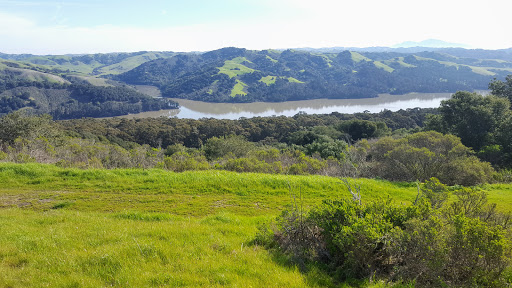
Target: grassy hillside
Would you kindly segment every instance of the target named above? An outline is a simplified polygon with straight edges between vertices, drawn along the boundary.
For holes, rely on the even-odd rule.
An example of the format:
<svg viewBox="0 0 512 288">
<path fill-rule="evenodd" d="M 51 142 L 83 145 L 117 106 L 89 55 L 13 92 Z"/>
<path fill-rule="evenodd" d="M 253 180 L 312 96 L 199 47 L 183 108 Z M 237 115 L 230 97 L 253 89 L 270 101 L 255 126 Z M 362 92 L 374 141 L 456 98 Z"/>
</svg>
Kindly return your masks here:
<svg viewBox="0 0 512 288">
<path fill-rule="evenodd" d="M 10 61 L 0 61 L 0 75 L 13 74 L 28 81 L 41 82 L 45 82 L 63 84 L 69 84 L 70 82 L 57 75 L 49 73 L 33 70 L 38 68 L 37 67 L 25 65 Z"/>
<path fill-rule="evenodd" d="M 107 79 L 73 73 L 52 69 L 41 65 L 0 59 L 0 115 L 23 109 L 32 113 L 41 114 L 46 113 L 50 114 L 56 119 L 88 117 L 116 116 L 145 111 L 152 111 L 176 107 L 176 105 L 164 99 L 155 99 L 151 96 L 140 93 Z"/>
<path fill-rule="evenodd" d="M 30 55 L 18 55 L 0 54 L 0 58 L 27 65 L 50 69 L 58 70 L 69 73 L 76 73 L 88 75 L 96 75 L 119 74 L 130 70 L 146 62 L 157 59 L 172 57 L 177 53 L 171 52 L 150 52 L 140 51 L 142 52 L 126 53 L 87 54 L 83 55 L 46 55 L 42 56 Z"/>
<path fill-rule="evenodd" d="M 279 214 L 281 210 L 293 203 L 293 195 L 303 194 L 306 208 L 328 198 L 348 197 L 348 191 L 339 179 L 317 176 L 291 176 L 260 174 L 242 174 L 216 171 L 173 173 L 160 170 L 136 170 L 132 169 L 102 170 L 65 169 L 49 165 L 0 163 L 0 282 L 1 287 L 40 287 L 44 286 L 87 287 L 115 286 L 126 287 L 349 287 L 333 283 L 330 277 L 314 267 L 302 274 L 295 266 L 290 266 L 282 256 L 273 254 L 251 243 L 257 232 L 256 228 Z M 391 197 L 398 203 L 409 203 L 415 199 L 416 185 L 364 179 L 349 181 L 360 184 L 363 200 Z M 510 185 L 490 185 L 483 187 L 491 191 L 491 200 L 499 203 L 499 209 L 510 211 Z M 381 282 L 372 287 L 386 287 Z"/>
<path fill-rule="evenodd" d="M 21 203 L 30 203 L 31 208 L 37 210 L 47 209 L 58 203 L 68 201 L 70 209 L 84 211 L 121 211 L 133 209 L 143 212 L 169 212 L 175 214 L 190 216 L 204 216 L 214 214 L 221 211 L 250 216 L 265 215 L 276 215 L 287 205 L 291 204 L 290 185 L 294 194 L 298 194 L 300 189 L 305 197 L 304 204 L 309 205 L 319 203 L 323 199 L 347 195 L 346 188 L 339 179 L 320 176 L 290 176 L 252 173 L 240 174 L 231 172 L 214 170 L 177 173 L 154 169 L 150 170 L 127 169 L 111 170 L 92 170 L 66 169 L 53 166 L 34 164 L 19 165 L 1 163 L 0 168 L 0 181 L 3 185 L 0 190 L 5 200 L 10 197 L 17 200 L 10 206 L 29 206 Z M 356 182 L 361 184 L 364 195 L 369 199 L 392 196 L 399 201 L 408 202 L 413 201 L 416 194 L 416 186 L 396 184 L 385 181 L 360 179 Z M 38 201 L 39 198 L 48 199 L 45 201 Z"/>
</svg>

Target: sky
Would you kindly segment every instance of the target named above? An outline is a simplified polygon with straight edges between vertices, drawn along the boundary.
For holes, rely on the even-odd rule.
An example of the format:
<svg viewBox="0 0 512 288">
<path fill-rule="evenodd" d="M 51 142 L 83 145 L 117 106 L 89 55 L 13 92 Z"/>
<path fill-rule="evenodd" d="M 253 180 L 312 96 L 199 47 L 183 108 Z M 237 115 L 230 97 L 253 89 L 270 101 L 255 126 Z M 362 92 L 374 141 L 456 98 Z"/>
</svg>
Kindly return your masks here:
<svg viewBox="0 0 512 288">
<path fill-rule="evenodd" d="M 68 54 L 145 51 L 173 51 L 177 52 L 206 51 L 232 46 L 256 50 L 293 48 L 354 47 L 390 46 L 407 41 L 421 41 L 427 39 L 439 39 L 447 42 L 466 44 L 473 48 L 499 49 L 512 47 L 512 38 L 508 30 L 512 25 L 509 21 L 512 0 L 350 0 L 169 0 L 74 0 L 64 1 L 42 0 L 0 0 L 0 52 L 18 54 Z"/>
</svg>

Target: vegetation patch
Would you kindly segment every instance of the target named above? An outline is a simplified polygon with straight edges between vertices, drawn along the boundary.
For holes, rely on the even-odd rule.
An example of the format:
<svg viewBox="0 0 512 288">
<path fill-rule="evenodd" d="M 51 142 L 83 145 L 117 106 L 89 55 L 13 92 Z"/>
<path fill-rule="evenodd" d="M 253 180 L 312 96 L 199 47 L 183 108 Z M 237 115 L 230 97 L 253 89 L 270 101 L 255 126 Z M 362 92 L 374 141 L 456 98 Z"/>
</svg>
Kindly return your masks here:
<svg viewBox="0 0 512 288">
<path fill-rule="evenodd" d="M 345 182 L 352 195 L 352 199 L 326 200 L 319 206 L 307 212 L 300 206 L 300 199 L 292 209 L 283 212 L 274 225 L 262 229 L 257 241 L 271 248 L 284 252 L 298 265 L 305 267 L 307 262 L 322 263 L 340 281 L 371 278 L 400 279 L 406 283 L 414 283 L 414 287 L 470 287 L 504 287 L 510 284 L 509 273 L 504 271 L 511 265 L 512 248 L 510 240 L 510 216 L 498 213 L 494 209 L 494 205 L 487 204 L 486 193 L 466 188 L 458 189 L 453 192 L 457 199 L 447 204 L 448 189 L 434 177 L 423 184 L 413 205 L 395 205 L 390 201 L 362 202 L 359 188 Z"/>
<path fill-rule="evenodd" d="M 373 61 L 374 65 L 379 68 L 384 70 L 385 71 L 390 73 L 394 71 L 394 69 L 385 64 L 380 61 Z"/>
<path fill-rule="evenodd" d="M 259 82 L 263 82 L 264 83 L 268 85 L 266 86 L 269 86 L 273 84 L 275 84 L 277 77 L 275 76 L 269 76 L 271 75 L 263 77 L 259 80 Z"/>
<path fill-rule="evenodd" d="M 219 74 L 225 74 L 229 76 L 231 78 L 241 75 L 254 72 L 257 71 L 253 69 L 243 65 L 242 63 L 247 62 L 251 63 L 244 57 L 238 57 L 231 60 L 227 60 L 224 62 L 224 66 L 220 67 L 218 67 L 219 71 Z"/>
<path fill-rule="evenodd" d="M 272 63 L 276 63 L 279 61 L 277 60 L 276 60 L 271 57 L 267 55 L 266 54 L 266 59 L 269 59 Z"/>
<path fill-rule="evenodd" d="M 291 83 L 296 83 L 303 84 L 306 82 L 304 82 L 292 77 L 288 77 L 287 80 Z"/>
<path fill-rule="evenodd" d="M 238 95 L 247 95 L 247 92 L 244 91 L 244 88 L 248 86 L 248 85 L 241 81 L 237 79 L 236 78 L 236 83 L 231 91 L 231 97 L 234 97 Z"/>
<path fill-rule="evenodd" d="M 399 64 L 400 64 L 400 66 L 407 68 L 413 68 L 418 66 L 411 64 L 407 63 L 404 61 L 404 57 L 398 57 L 394 59 L 393 60 L 393 61 Z M 390 64 L 388 63 L 387 63 L 388 65 Z M 386 63 L 385 61 L 384 63 Z"/>
<path fill-rule="evenodd" d="M 355 62 L 367 61 L 371 62 L 372 60 L 364 56 L 357 52 L 350 51 L 352 59 Z"/>
<path fill-rule="evenodd" d="M 480 75 L 489 76 L 494 76 L 497 74 L 496 73 L 489 70 L 485 67 L 480 67 L 468 65 L 460 64 L 452 62 L 446 61 L 442 61 L 434 59 L 417 56 L 415 54 L 416 59 L 420 60 L 421 61 L 434 61 L 439 63 L 448 67 L 454 67 L 458 69 L 461 67 L 469 68 L 473 72 Z"/>
</svg>

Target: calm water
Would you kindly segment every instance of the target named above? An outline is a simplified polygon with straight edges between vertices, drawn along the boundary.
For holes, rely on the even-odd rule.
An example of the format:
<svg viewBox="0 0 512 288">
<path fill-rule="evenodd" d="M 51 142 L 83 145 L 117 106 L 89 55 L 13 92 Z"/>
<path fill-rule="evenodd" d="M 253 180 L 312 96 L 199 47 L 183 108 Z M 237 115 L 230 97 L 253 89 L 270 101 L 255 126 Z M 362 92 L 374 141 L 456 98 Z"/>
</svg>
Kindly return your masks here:
<svg viewBox="0 0 512 288">
<path fill-rule="evenodd" d="M 300 101 L 294 101 L 275 103 L 262 102 L 233 104 L 229 103 L 210 103 L 179 99 L 172 99 L 181 105 L 181 108 L 176 110 L 165 110 L 128 115 L 121 117 L 129 118 L 161 117 L 159 116 L 198 119 L 202 118 L 237 119 L 243 117 L 270 116 L 277 115 L 292 116 L 302 111 L 308 114 L 328 114 L 333 112 L 348 113 L 357 113 L 367 110 L 372 113 L 376 113 L 385 109 L 393 111 L 410 108 L 435 108 L 439 107 L 441 101 L 450 98 L 453 93 L 413 93 L 404 95 L 397 95 L 381 94 L 378 98 L 355 99 L 323 99 Z"/>
</svg>

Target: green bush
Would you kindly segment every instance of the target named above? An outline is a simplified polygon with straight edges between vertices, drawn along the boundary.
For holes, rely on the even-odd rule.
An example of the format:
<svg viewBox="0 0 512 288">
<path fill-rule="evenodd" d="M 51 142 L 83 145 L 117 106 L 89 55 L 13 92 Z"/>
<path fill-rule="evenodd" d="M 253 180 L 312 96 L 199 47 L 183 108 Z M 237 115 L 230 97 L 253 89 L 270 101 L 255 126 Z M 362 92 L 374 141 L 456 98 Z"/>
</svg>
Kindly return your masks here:
<svg viewBox="0 0 512 288">
<path fill-rule="evenodd" d="M 205 156 L 201 155 L 198 153 L 194 153 L 190 154 L 186 152 L 178 152 L 173 154 L 173 155 L 169 157 L 165 157 L 163 162 L 159 166 L 166 169 L 176 172 L 181 172 L 191 170 L 205 170 L 210 169 L 210 165 L 207 161 Z"/>
<path fill-rule="evenodd" d="M 283 169 L 280 162 L 267 163 L 259 160 L 255 158 L 232 158 L 227 160 L 224 164 L 216 166 L 216 168 L 224 170 L 240 172 L 268 173 L 278 174 L 282 173 Z"/>
<path fill-rule="evenodd" d="M 0 151 L 0 161 L 7 159 L 8 155 L 8 154 L 2 151 Z"/>
<path fill-rule="evenodd" d="M 246 137 L 240 136 L 230 135 L 232 136 L 216 138 L 218 137 L 213 137 L 207 140 L 205 146 L 204 144 L 203 149 L 207 159 L 211 161 L 225 156 L 231 153 L 236 157 L 245 157 L 249 152 L 255 148 L 255 143 L 247 141 Z"/>
<path fill-rule="evenodd" d="M 471 150 L 463 145 L 458 137 L 451 135 L 444 135 L 437 132 L 430 131 L 413 134 L 401 139 L 394 139 L 387 137 L 378 140 L 371 146 L 369 156 L 373 161 L 372 174 L 389 180 L 400 181 L 424 181 L 432 177 L 436 177 L 442 182 L 451 185 L 474 185 L 490 181 L 494 171 L 489 163 L 480 161 L 474 156 Z"/>
<path fill-rule="evenodd" d="M 447 202 L 447 188 L 436 179 L 431 179 L 421 188 L 423 197 L 419 198 L 414 205 L 406 205 L 395 206 L 389 201 L 378 201 L 362 204 L 358 201 L 348 200 L 326 200 L 319 206 L 306 213 L 295 208 L 282 214 L 274 226 L 263 230 L 261 239 L 266 240 L 267 247 L 278 247 L 298 263 L 313 262 L 323 262 L 325 267 L 340 281 L 351 279 L 373 279 L 377 277 L 407 283 L 414 283 L 418 287 L 503 287 L 508 284 L 504 272 L 511 262 L 511 247 L 508 223 L 509 218 L 496 212 L 494 205 L 487 205 L 486 193 L 466 188 L 455 191 L 456 201 Z M 270 242 L 269 230 L 274 236 Z"/>
</svg>

